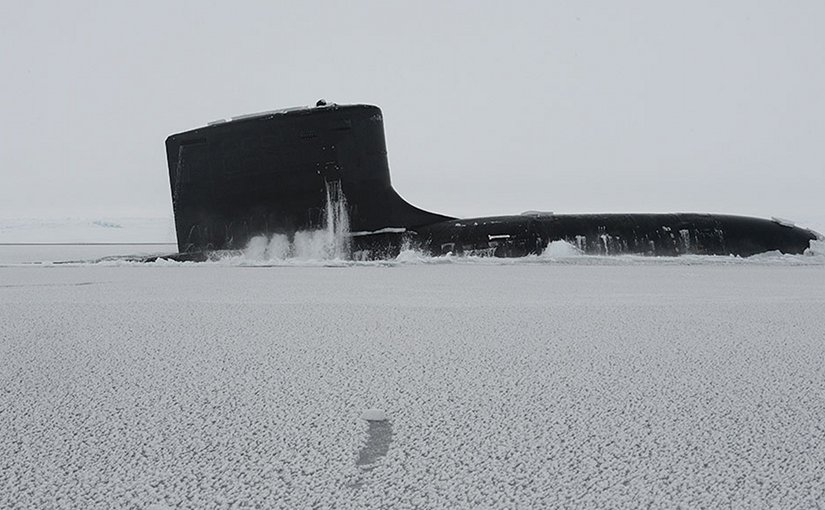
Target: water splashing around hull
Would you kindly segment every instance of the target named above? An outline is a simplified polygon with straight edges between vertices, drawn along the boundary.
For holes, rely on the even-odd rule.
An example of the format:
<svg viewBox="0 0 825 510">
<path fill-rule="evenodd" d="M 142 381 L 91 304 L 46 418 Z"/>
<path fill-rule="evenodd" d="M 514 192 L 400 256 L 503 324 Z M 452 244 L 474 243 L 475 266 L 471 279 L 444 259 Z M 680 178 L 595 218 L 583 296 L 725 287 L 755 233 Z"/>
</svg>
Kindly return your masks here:
<svg viewBox="0 0 825 510">
<path fill-rule="evenodd" d="M 295 232 L 291 239 L 285 234 L 273 234 L 269 237 L 259 236 L 251 238 L 244 252 L 244 257 L 253 260 L 281 260 L 294 259 L 308 261 L 350 260 L 352 252 L 351 248 L 350 221 L 347 201 L 339 181 L 326 182 L 326 201 L 320 229 Z"/>
<path fill-rule="evenodd" d="M 349 259 L 351 255 L 350 226 L 349 215 L 346 198 L 343 192 L 340 181 L 326 181 L 326 203 L 324 229 L 326 236 L 326 250 L 327 258 L 338 259 Z"/>
</svg>

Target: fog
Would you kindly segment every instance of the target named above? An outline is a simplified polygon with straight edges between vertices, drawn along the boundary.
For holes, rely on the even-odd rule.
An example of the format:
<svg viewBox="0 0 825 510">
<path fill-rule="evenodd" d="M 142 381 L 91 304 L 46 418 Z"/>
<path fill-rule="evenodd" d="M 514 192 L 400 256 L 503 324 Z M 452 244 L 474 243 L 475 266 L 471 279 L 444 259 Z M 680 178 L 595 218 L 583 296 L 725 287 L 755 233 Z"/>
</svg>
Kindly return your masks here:
<svg viewBox="0 0 825 510">
<path fill-rule="evenodd" d="M 821 190 L 825 188 L 825 76 L 822 2 L 628 2 L 539 2 L 510 5 L 477 2 L 267 3 L 208 5 L 198 2 L 143 2 L 132 5 L 102 2 L 5 2 L 0 8 L 0 44 L 3 79 L 0 83 L 0 173 L 0 217 L 172 217 L 163 141 L 168 134 L 200 126 L 214 119 L 277 108 L 311 104 L 321 97 L 333 102 L 379 104 L 384 114 L 393 184 L 404 197 L 420 207 L 458 216 L 515 213 L 532 208 L 560 212 L 623 212 L 708 211 L 804 219 L 822 214 Z"/>
</svg>

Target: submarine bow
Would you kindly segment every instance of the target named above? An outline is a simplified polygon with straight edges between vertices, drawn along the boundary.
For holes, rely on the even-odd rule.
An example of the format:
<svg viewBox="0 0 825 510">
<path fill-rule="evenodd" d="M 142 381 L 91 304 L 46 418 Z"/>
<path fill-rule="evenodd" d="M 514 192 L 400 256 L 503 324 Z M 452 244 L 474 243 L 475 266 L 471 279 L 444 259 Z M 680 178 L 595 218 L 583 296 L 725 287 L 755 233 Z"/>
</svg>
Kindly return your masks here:
<svg viewBox="0 0 825 510">
<path fill-rule="evenodd" d="M 167 137 L 166 148 L 178 246 L 182 258 L 199 259 L 199 255 L 213 251 L 242 249 L 254 236 L 280 234 L 292 236 L 299 231 L 323 228 L 333 199 L 346 209 L 351 233 L 351 250 L 377 258 L 396 255 L 403 244 L 411 244 L 434 255 L 450 253 L 510 257 L 541 253 L 550 242 L 563 239 L 585 253 L 604 254 L 632 253 L 663 256 L 696 254 L 748 256 L 769 250 L 801 255 L 821 235 L 782 220 L 694 213 L 650 214 L 558 214 L 533 212 L 520 215 L 461 219 L 422 210 L 406 202 L 391 185 L 382 112 L 373 105 L 339 105 L 320 102 L 316 107 L 296 108 L 237 117 Z"/>
</svg>

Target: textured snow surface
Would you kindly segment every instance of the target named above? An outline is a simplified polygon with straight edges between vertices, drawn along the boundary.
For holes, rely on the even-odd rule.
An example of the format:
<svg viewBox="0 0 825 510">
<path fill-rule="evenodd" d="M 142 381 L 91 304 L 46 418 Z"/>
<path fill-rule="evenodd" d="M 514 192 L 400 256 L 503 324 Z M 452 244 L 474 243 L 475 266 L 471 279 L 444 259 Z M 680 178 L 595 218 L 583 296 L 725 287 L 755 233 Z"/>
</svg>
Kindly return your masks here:
<svg viewBox="0 0 825 510">
<path fill-rule="evenodd" d="M 402 263 L 345 267 L 241 267 L 226 265 L 0 267 L 0 508 L 546 508 L 559 507 L 814 508 L 825 503 L 825 266 L 769 264 L 484 264 Z M 366 409 L 381 409 L 390 420 L 371 423 L 360 418 Z"/>
</svg>

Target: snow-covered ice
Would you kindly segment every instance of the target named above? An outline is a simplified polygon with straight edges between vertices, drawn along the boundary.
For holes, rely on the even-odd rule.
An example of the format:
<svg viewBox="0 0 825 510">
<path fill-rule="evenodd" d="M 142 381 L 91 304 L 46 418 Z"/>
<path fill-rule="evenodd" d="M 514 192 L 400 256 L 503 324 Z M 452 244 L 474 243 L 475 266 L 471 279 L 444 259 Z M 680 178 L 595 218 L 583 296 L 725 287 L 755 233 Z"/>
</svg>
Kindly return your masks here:
<svg viewBox="0 0 825 510">
<path fill-rule="evenodd" d="M 0 218 L 0 244 L 9 243 L 98 243 L 103 242 L 114 243 L 161 243 L 174 242 L 175 238 L 174 223 L 172 217 L 144 218 L 146 217 L 86 218 L 69 217 L 48 219 L 38 218 L 20 218 L 16 219 Z"/>
<path fill-rule="evenodd" d="M 825 266 L 817 257 L 769 257 L 747 261 L 724 258 L 684 258 L 666 262 L 578 257 L 563 250 L 556 261 L 536 258 L 513 261 L 428 259 L 409 253 L 393 263 L 316 267 L 228 262 L 199 264 L 0 266 L 0 508 L 548 508 L 559 507 L 814 508 L 825 504 Z M 391 419 L 368 423 L 361 414 L 373 407 Z"/>
</svg>

